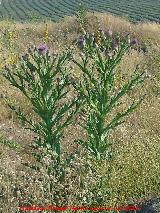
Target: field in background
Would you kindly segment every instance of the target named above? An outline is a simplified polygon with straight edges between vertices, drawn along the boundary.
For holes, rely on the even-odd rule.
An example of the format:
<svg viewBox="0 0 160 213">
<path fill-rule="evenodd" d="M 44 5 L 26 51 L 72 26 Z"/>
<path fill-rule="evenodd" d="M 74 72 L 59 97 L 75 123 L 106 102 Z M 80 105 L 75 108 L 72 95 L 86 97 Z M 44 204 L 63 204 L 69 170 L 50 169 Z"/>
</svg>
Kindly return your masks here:
<svg viewBox="0 0 160 213">
<path fill-rule="evenodd" d="M 103 12 L 107 12 L 116 15 L 126 17 L 130 20 L 135 22 L 140 21 L 149 21 L 160 22 L 160 0 L 130 0 L 131 1 L 125 0 L 44 0 L 1 0 L 0 9 L 0 18 L 7 18 L 21 21 L 25 21 L 46 19 L 50 19 L 53 21 L 57 21 L 61 19 L 65 16 L 69 16 L 74 14 L 77 10 L 80 4 L 81 4 L 91 11 Z"/>
</svg>

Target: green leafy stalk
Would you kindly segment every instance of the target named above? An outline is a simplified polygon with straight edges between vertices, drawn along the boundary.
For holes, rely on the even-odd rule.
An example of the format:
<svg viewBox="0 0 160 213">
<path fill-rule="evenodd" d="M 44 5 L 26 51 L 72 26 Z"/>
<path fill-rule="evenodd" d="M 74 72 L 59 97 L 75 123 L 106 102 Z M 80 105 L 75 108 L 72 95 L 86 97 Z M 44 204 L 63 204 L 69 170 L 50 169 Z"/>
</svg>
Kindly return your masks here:
<svg viewBox="0 0 160 213">
<path fill-rule="evenodd" d="M 23 56 L 19 66 L 12 70 L 6 67 L 4 74 L 4 76 L 10 83 L 13 86 L 20 90 L 28 100 L 32 106 L 33 111 L 37 114 L 39 118 L 39 122 L 35 121 L 31 118 L 27 118 L 27 117 L 22 111 L 20 107 L 18 108 L 9 103 L 11 109 L 15 111 L 20 120 L 27 124 L 27 128 L 34 132 L 38 134 L 39 138 L 38 140 L 38 144 L 44 147 L 51 149 L 57 153 L 58 157 L 58 161 L 60 161 L 61 149 L 60 143 L 63 133 L 64 129 L 71 123 L 72 119 L 75 115 L 79 109 L 80 105 L 78 97 L 66 102 L 65 99 L 69 92 L 69 84 L 67 70 L 66 66 L 71 56 L 70 52 L 64 53 L 55 57 L 51 56 L 47 50 L 44 54 L 44 51 L 41 46 L 39 49 L 29 50 L 29 54 Z M 65 100 L 65 104 L 61 104 L 59 103 Z"/>
<path fill-rule="evenodd" d="M 129 50 L 131 46 L 128 42 L 127 38 L 121 38 L 118 36 L 114 38 L 110 36 L 104 35 L 104 32 L 100 31 L 98 40 L 95 35 L 84 34 L 86 35 L 80 37 L 79 45 L 81 52 L 82 50 L 81 61 L 73 58 L 73 62 L 79 67 L 83 74 L 83 80 L 77 85 L 73 85 L 76 90 L 83 99 L 85 103 L 85 110 L 81 114 L 84 118 L 84 124 L 80 124 L 86 131 L 88 136 L 88 140 L 86 141 L 79 139 L 76 141 L 80 144 L 99 160 L 109 157 L 108 153 L 109 143 L 108 138 L 109 132 L 124 122 L 126 117 L 131 113 L 139 106 L 142 101 L 144 97 L 142 97 L 138 100 L 133 102 L 125 111 L 119 112 L 112 118 L 110 122 L 106 122 L 111 117 L 111 113 L 120 103 L 121 98 L 134 88 L 136 86 L 144 81 L 145 79 L 144 73 L 135 74 L 121 89 L 115 93 L 115 76 L 116 74 L 115 69 L 119 63 L 122 59 L 125 53 Z"/>
</svg>

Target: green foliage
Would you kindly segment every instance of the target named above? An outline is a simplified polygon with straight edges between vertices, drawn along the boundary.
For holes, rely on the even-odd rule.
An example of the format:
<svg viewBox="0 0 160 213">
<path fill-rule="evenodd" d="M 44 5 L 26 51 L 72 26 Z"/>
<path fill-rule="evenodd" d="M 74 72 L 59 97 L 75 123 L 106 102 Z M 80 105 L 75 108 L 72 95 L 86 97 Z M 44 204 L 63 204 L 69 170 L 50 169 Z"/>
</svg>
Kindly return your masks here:
<svg viewBox="0 0 160 213">
<path fill-rule="evenodd" d="M 78 43 L 81 53 L 80 58 L 77 58 L 77 52 L 73 56 L 68 52 L 56 56 L 50 55 L 48 51 L 44 52 L 42 47 L 34 50 L 29 49 L 29 54 L 23 56 L 18 67 L 13 66 L 12 70 L 6 67 L 4 75 L 9 82 L 23 93 L 31 104 L 38 119 L 28 118 L 20 109 L 9 103 L 10 108 L 14 110 L 21 120 L 26 123 L 28 128 L 38 134 L 37 147 L 34 147 L 38 161 L 38 167 L 29 163 L 30 168 L 40 172 L 44 168 L 44 177 L 37 174 L 38 177 L 35 183 L 38 189 L 29 184 L 37 193 L 35 201 L 32 194 L 26 194 L 28 201 L 37 202 L 39 195 L 43 203 L 45 197 L 45 201 L 50 202 L 55 201 L 57 206 L 68 199 L 73 200 L 77 204 L 84 204 L 92 206 L 99 206 L 110 205 L 105 203 L 114 199 L 125 199 L 132 196 L 131 192 L 139 192 L 144 191 L 143 182 L 138 183 L 136 177 L 145 177 L 146 174 L 152 174 L 152 171 L 143 174 L 143 168 L 145 164 L 138 163 L 137 171 L 142 170 L 142 174 L 132 170 L 136 169 L 132 162 L 135 151 L 135 146 L 132 151 L 127 147 L 125 151 L 130 150 L 130 157 L 125 157 L 120 149 L 121 157 L 114 162 L 111 160 L 117 155 L 111 151 L 111 142 L 108 137 L 110 132 L 125 121 L 126 117 L 137 108 L 143 99 L 143 97 L 136 101 L 134 101 L 125 110 L 121 101 L 125 101 L 125 97 L 129 95 L 133 88 L 144 81 L 144 74 L 135 70 L 131 79 L 119 88 L 118 89 L 115 80 L 118 74 L 116 68 L 121 61 L 123 57 L 130 49 L 130 44 L 127 38 L 121 38 L 118 34 L 113 37 L 111 31 L 107 33 L 100 31 L 92 35 L 87 34 L 81 37 Z M 81 139 L 77 141 L 85 148 L 86 154 L 77 156 L 72 153 L 68 158 L 62 154 L 61 147 L 61 141 L 63 134 L 63 130 L 69 125 L 79 109 L 80 105 L 83 107 L 81 114 L 81 125 L 86 132 L 88 137 L 86 141 Z M 73 61 L 81 71 L 82 75 L 82 79 L 79 83 L 73 82 L 70 86 L 67 64 Z M 66 97 L 69 93 L 72 84 L 78 94 L 78 96 L 67 101 Z M 127 188 L 119 187 L 123 182 L 121 179 L 126 178 Z M 145 155 L 142 148 L 136 156 Z M 122 168 L 126 159 L 128 165 L 126 170 Z M 108 182 L 114 179 L 113 185 Z M 143 162 L 144 157 L 138 160 Z M 136 174 L 139 174 L 134 178 L 131 177 Z M 77 162 L 71 163 L 76 158 Z M 81 165 L 81 160 L 86 161 Z M 39 161 L 44 164 L 39 166 Z M 114 172 L 114 170 L 120 170 L 120 172 Z M 135 180 L 136 180 L 135 188 L 133 187 Z M 40 194 L 45 193 L 43 198 Z M 71 196 L 74 192 L 76 196 Z M 133 141 L 127 141 L 129 144 Z M 79 148 L 76 153 L 79 154 Z M 63 157 L 64 161 L 59 159 Z M 121 173 L 127 173 L 127 176 Z M 118 161 L 121 162 L 118 166 Z"/>
<path fill-rule="evenodd" d="M 70 124 L 72 119 L 78 111 L 81 104 L 84 108 L 81 114 L 85 122 L 80 124 L 88 134 L 88 142 L 78 138 L 77 142 L 89 151 L 97 160 L 104 159 L 110 159 L 112 154 L 110 148 L 110 143 L 108 140 L 109 133 L 125 121 L 125 117 L 135 110 L 143 100 L 143 96 L 138 100 L 133 102 L 125 111 L 116 111 L 115 115 L 111 114 L 122 104 L 121 99 L 131 91 L 136 86 L 144 81 L 144 73 L 139 73 L 135 71 L 131 79 L 125 84 L 117 90 L 115 85 L 116 67 L 122 59 L 125 53 L 129 51 L 131 44 L 137 44 L 137 38 L 130 43 L 128 37 L 121 38 L 117 33 L 112 38 L 112 31 L 106 33 L 99 29 L 96 34 L 90 35 L 86 33 L 85 36 L 81 36 L 78 44 L 82 53 L 80 62 L 72 56 L 70 51 L 54 57 L 49 55 L 48 47 L 43 45 L 38 48 L 33 50 L 29 49 L 27 54 L 23 56 L 19 67 L 14 67 L 15 72 L 6 67 L 4 76 L 12 85 L 21 91 L 32 105 L 34 111 L 41 120 L 35 121 L 31 118 L 27 118 L 20 108 L 17 109 L 14 105 L 9 104 L 9 106 L 23 122 L 29 125 L 28 129 L 38 134 L 39 137 L 37 141 L 38 146 L 43 146 L 56 153 L 58 161 L 60 161 L 61 150 L 60 141 L 63 135 L 64 129 Z M 78 94 L 78 96 L 62 106 L 58 104 L 66 98 L 69 92 L 69 73 L 67 69 L 67 63 L 72 60 L 79 68 L 83 74 L 83 80 L 79 83 L 73 83 L 73 86 Z"/>
<path fill-rule="evenodd" d="M 117 70 L 116 69 L 125 54 L 129 52 L 132 45 L 138 45 L 137 39 L 130 41 L 129 36 L 121 37 L 118 33 L 114 35 L 111 31 L 105 32 L 99 29 L 96 33 L 91 35 L 87 33 L 79 38 L 77 43 L 80 51 L 80 58 L 77 58 L 77 53 L 67 51 L 57 55 L 50 55 L 47 45 L 42 45 L 37 48 L 29 49 L 27 54 L 23 55 L 18 66 L 12 66 L 13 69 L 5 67 L 4 77 L 9 81 L 11 85 L 20 90 L 30 103 L 38 119 L 29 118 L 24 114 L 21 108 L 9 103 L 9 107 L 15 112 L 21 121 L 28 125 L 26 128 L 34 132 L 38 135 L 35 148 L 37 160 L 45 167 L 45 171 L 48 176 L 53 176 L 60 183 L 64 182 L 67 174 L 67 170 L 71 168 L 71 164 L 80 153 L 79 149 L 67 158 L 61 150 L 61 141 L 65 128 L 70 124 L 77 113 L 80 113 L 81 119 L 79 124 L 86 132 L 87 140 L 81 139 L 74 140 L 78 143 L 85 149 L 86 153 L 84 160 L 85 169 L 81 168 L 77 171 L 80 176 L 80 187 L 82 191 L 85 190 L 86 178 L 89 177 L 88 171 L 95 175 L 94 182 L 90 183 L 90 188 L 87 184 L 88 191 L 84 192 L 83 196 L 90 205 L 96 205 L 101 206 L 105 204 L 106 199 L 111 197 L 111 190 L 109 187 L 109 183 L 112 173 L 112 165 L 113 155 L 109 136 L 110 132 L 120 125 L 125 122 L 125 118 L 137 108 L 141 103 L 144 97 L 143 96 L 138 99 L 133 101 L 128 107 L 123 108 L 124 99 L 136 86 L 144 82 L 145 76 L 143 72 L 139 72 L 135 70 L 131 78 L 119 88 L 117 88 L 116 81 Z M 77 82 L 72 79 L 69 68 L 70 63 L 74 63 L 79 68 L 82 73 L 81 80 Z M 71 86 L 75 89 L 73 96 L 67 102 L 67 97 L 70 93 Z M 32 166 L 31 169 L 40 170 L 40 167 Z M 49 187 L 52 191 L 54 184 L 50 182 Z M 105 167 L 103 173 L 101 165 Z"/>
<path fill-rule="evenodd" d="M 43 46 L 38 49 L 33 50 L 29 49 L 29 54 L 22 56 L 22 60 L 20 61 L 20 65 L 12 70 L 6 67 L 4 74 L 4 76 L 11 84 L 13 86 L 20 90 L 28 100 L 33 107 L 33 111 L 38 115 L 39 121 L 35 121 L 31 118 L 27 118 L 27 117 L 22 111 L 20 107 L 16 107 L 9 103 L 9 107 L 16 113 L 20 120 L 27 124 L 29 126 L 27 128 L 34 132 L 38 134 L 37 144 L 46 148 L 51 149 L 58 155 L 58 160 L 60 160 L 61 150 L 60 143 L 63 133 L 64 129 L 70 124 L 73 117 L 77 112 L 79 108 L 79 103 L 78 98 L 74 98 L 67 103 L 66 101 L 63 105 L 60 105 L 60 101 L 64 101 L 67 96 L 69 92 L 68 88 L 69 84 L 67 70 L 66 66 L 71 56 L 69 52 L 67 52 L 57 56 L 51 57 L 45 46 Z"/>
<path fill-rule="evenodd" d="M 87 141 L 80 139 L 76 141 L 91 153 L 97 160 L 104 159 L 111 159 L 110 144 L 108 140 L 109 133 L 125 121 L 126 116 L 127 116 L 131 113 L 139 106 L 143 99 L 143 96 L 138 100 L 133 102 L 125 111 L 116 112 L 116 115 L 112 116 L 112 112 L 123 103 L 121 99 L 127 94 L 136 86 L 144 81 L 145 77 L 143 72 L 139 73 L 135 71 L 131 79 L 118 90 L 116 89 L 115 80 L 116 71 L 115 69 L 121 60 L 125 53 L 129 50 L 130 46 L 127 38 L 121 38 L 117 35 L 116 37 L 106 36 L 103 31 L 97 35 L 92 35 L 86 34 L 85 36 L 80 38 L 79 45 L 81 48 L 82 53 L 81 56 L 81 62 L 75 59 L 72 60 L 79 68 L 83 72 L 83 77 L 79 84 L 73 84 L 74 87 L 79 94 L 81 98 L 85 100 L 85 106 L 81 114 L 84 120 L 84 123 L 80 123 L 80 127 L 81 125 L 87 133 L 88 137 Z"/>
</svg>

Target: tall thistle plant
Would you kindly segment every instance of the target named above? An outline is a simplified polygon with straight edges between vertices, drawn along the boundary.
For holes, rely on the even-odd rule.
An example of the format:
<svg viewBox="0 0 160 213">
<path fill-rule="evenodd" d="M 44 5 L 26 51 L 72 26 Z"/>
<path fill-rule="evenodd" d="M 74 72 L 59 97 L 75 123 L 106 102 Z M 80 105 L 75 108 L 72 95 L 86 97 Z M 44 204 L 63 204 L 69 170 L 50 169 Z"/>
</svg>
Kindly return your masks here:
<svg viewBox="0 0 160 213">
<path fill-rule="evenodd" d="M 80 124 L 88 134 L 88 140 L 77 139 L 77 142 L 83 146 L 92 155 L 98 160 L 106 159 L 111 158 L 110 145 L 108 138 L 110 131 L 113 130 L 124 122 L 126 117 L 131 113 L 139 106 L 143 99 L 143 97 L 140 97 L 139 100 L 135 101 L 130 105 L 126 111 L 119 112 L 112 118 L 112 113 L 121 103 L 121 98 L 127 94 L 136 86 L 144 81 L 145 77 L 143 72 L 141 73 L 135 72 L 129 81 L 125 84 L 117 91 L 115 84 L 116 68 L 119 63 L 122 59 L 125 53 L 127 53 L 132 45 L 136 45 L 138 40 L 134 39 L 130 42 L 128 35 L 122 39 L 118 34 L 113 37 L 112 34 L 112 30 L 105 33 L 101 30 L 99 30 L 99 34 L 91 34 L 93 35 L 88 34 L 82 35 L 79 39 L 77 43 L 79 48 L 81 52 L 79 60 L 73 59 L 74 64 L 82 71 L 83 76 L 81 81 L 77 84 L 73 84 L 74 87 L 78 93 L 79 93 L 80 97 L 84 99 L 86 104 L 81 114 L 85 122 Z"/>
<path fill-rule="evenodd" d="M 51 56 L 46 45 L 42 45 L 37 48 L 29 49 L 27 54 L 23 55 L 18 67 L 14 66 L 13 70 L 6 66 L 5 69 L 4 76 L 10 83 L 13 86 L 20 90 L 28 100 L 32 106 L 34 111 L 39 117 L 39 121 L 35 121 L 31 118 L 28 118 L 22 111 L 20 107 L 18 108 L 11 104 L 8 106 L 18 115 L 19 119 L 27 124 L 27 128 L 36 133 L 37 133 L 38 137 L 37 144 L 50 150 L 51 149 L 57 156 L 57 160 L 60 161 L 61 150 L 61 146 L 60 144 L 64 129 L 70 124 L 73 117 L 79 109 L 79 103 L 78 98 L 71 99 L 69 102 L 65 102 L 61 107 L 60 102 L 65 98 L 66 98 L 69 92 L 69 84 L 67 70 L 66 66 L 71 56 L 69 52 L 64 53 L 60 55 L 55 56 Z"/>
</svg>

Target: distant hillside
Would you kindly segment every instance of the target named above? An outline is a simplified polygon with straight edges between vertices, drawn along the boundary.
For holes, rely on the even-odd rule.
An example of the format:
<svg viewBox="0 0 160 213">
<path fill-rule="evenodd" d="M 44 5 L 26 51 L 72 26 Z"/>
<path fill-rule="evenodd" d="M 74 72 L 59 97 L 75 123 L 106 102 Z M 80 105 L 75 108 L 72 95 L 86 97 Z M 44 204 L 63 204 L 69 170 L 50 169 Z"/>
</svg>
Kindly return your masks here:
<svg viewBox="0 0 160 213">
<path fill-rule="evenodd" d="M 44 19 L 50 19 L 54 21 L 57 21 L 61 19 L 65 16 L 73 15 L 78 8 L 80 3 L 87 7 L 88 10 L 93 11 L 104 12 L 108 12 L 120 16 L 124 16 L 128 17 L 131 21 L 151 21 L 160 22 L 160 0 L 0 0 L 0 19 L 7 19 L 5 18 L 13 19 L 19 21 L 26 21 Z"/>
</svg>

